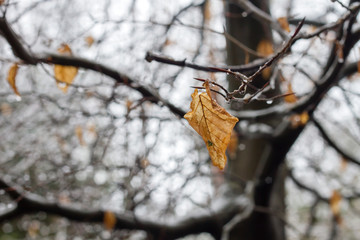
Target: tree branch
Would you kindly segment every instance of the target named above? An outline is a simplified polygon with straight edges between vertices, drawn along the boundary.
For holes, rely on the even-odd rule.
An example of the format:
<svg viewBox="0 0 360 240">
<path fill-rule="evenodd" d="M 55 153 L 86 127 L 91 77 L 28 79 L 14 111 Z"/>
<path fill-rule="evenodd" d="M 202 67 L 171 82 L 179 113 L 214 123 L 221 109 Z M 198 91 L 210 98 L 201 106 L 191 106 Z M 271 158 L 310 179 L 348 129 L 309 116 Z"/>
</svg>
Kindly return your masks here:
<svg viewBox="0 0 360 240">
<path fill-rule="evenodd" d="M 212 208 L 211 213 L 207 214 L 188 216 L 184 219 L 169 223 L 156 220 L 150 220 L 126 214 L 116 214 L 116 224 L 114 229 L 143 230 L 153 235 L 155 239 L 173 239 L 185 236 L 191 234 L 206 232 L 217 238 L 221 237 L 222 227 L 235 216 L 243 211 L 251 213 L 251 211 L 247 211 L 248 206 L 252 206 L 244 195 L 237 198 L 222 200 L 220 204 Z M 57 215 L 75 221 L 93 223 L 103 223 L 106 210 L 94 209 L 87 210 L 77 207 L 69 205 L 65 205 L 55 202 L 51 202 L 40 196 L 26 192 L 20 187 L 15 187 L 0 179 L 0 189 L 5 189 L 7 194 L 17 203 L 15 207 L 3 213 L 0 213 L 0 222 L 9 221 L 9 219 L 21 216 L 27 214 L 42 211 L 51 214 Z"/>
<path fill-rule="evenodd" d="M 143 95 L 143 97 L 154 103 L 162 103 L 169 108 L 171 112 L 180 117 L 184 117 L 185 111 L 175 106 L 164 99 L 161 98 L 158 94 L 153 92 L 136 81 L 125 75 L 111 68 L 91 60 L 70 56 L 65 56 L 53 54 L 50 54 L 44 57 L 38 57 L 32 54 L 27 50 L 24 47 L 8 23 L 5 18 L 0 18 L 0 30 L 2 34 L 8 42 L 12 48 L 15 55 L 21 59 L 26 64 L 35 65 L 41 63 L 53 64 L 57 64 L 67 66 L 72 66 L 92 70 L 96 72 L 101 73 L 111 78 L 117 82 L 125 85 L 137 91 Z"/>
<path fill-rule="evenodd" d="M 319 199 L 319 201 L 327 202 L 328 204 L 329 200 L 329 199 L 325 197 L 321 196 L 319 192 L 312 188 L 307 186 L 300 181 L 296 178 L 295 177 L 292 170 L 290 168 L 288 171 L 288 175 L 293 182 L 300 188 L 305 190 L 311 193 L 316 196 L 317 199 Z"/>
<path fill-rule="evenodd" d="M 309 34 L 303 34 L 294 39 L 294 41 L 296 41 L 300 39 L 309 39 L 320 35 L 321 33 L 326 32 L 330 30 L 332 30 L 340 26 L 347 20 L 357 15 L 357 11 L 358 12 L 360 8 L 360 4 L 358 3 L 356 4 L 350 8 L 350 12 L 347 13 L 335 22 L 324 25 L 320 27 L 315 31 Z"/>
<path fill-rule="evenodd" d="M 351 24 L 349 24 L 347 33 L 344 40 L 343 49 L 343 61 L 338 61 L 338 57 L 334 58 L 329 69 L 317 82 L 318 83 L 315 89 L 310 92 L 308 96 L 302 98 L 296 103 L 292 105 L 275 105 L 266 109 L 246 111 L 242 111 L 234 115 L 240 119 L 262 119 L 271 117 L 275 115 L 283 116 L 287 115 L 291 112 L 300 113 L 306 111 L 311 115 L 321 101 L 323 97 L 331 87 L 339 81 L 344 76 L 342 71 L 347 57 L 354 45 L 359 41 L 360 37 L 360 29 L 352 33 L 351 30 Z M 356 5 L 359 7 L 355 9 L 358 11 L 360 10 L 360 5 Z M 349 19 L 351 20 L 357 15 L 351 15 L 354 17 Z M 297 39 L 296 37 L 294 41 Z"/>
<path fill-rule="evenodd" d="M 313 118 L 312 121 L 319 131 L 324 140 L 341 155 L 347 160 L 357 165 L 360 165 L 360 162 L 356 159 L 351 156 L 340 148 L 336 143 L 336 142 L 332 140 L 330 136 L 328 135 L 326 131 L 322 126 L 317 120 Z"/>
<path fill-rule="evenodd" d="M 36 64 L 36 60 L 32 57 L 28 50 L 25 49 L 23 45 L 19 40 L 18 37 L 9 25 L 5 17 L 1 17 L 3 18 L 0 18 L 0 32 L 1 34 L 7 41 L 11 46 L 15 56 L 19 57 L 21 59 L 29 64 L 35 65 Z"/>
<path fill-rule="evenodd" d="M 154 61 L 162 63 L 167 64 L 183 67 L 186 67 L 191 68 L 197 70 L 209 72 L 222 72 L 221 69 L 228 69 L 231 71 L 235 72 L 252 73 L 254 72 L 267 61 L 271 57 L 264 59 L 258 59 L 252 62 L 252 63 L 236 66 L 208 66 L 191 63 L 186 61 L 186 59 L 182 60 L 175 60 L 169 57 L 151 52 L 147 52 L 145 59 L 149 62 Z"/>
</svg>

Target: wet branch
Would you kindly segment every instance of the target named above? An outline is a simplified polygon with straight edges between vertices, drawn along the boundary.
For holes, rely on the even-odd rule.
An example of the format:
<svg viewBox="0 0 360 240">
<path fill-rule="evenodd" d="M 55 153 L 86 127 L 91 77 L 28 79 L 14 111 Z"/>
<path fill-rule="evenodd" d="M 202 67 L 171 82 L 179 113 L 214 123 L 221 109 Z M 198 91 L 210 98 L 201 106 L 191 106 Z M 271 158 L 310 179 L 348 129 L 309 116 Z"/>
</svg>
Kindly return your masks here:
<svg viewBox="0 0 360 240">
<path fill-rule="evenodd" d="M 244 195 L 230 201 L 224 201 L 221 206 L 217 206 L 211 213 L 207 214 L 188 216 L 184 219 L 172 222 L 172 223 L 161 222 L 156 219 L 151 220 L 128 214 L 116 214 L 116 224 L 113 228 L 120 230 L 124 229 L 131 230 L 143 230 L 153 235 L 155 239 L 174 239 L 191 234 L 206 232 L 212 234 L 217 240 L 221 235 L 222 227 L 232 218 L 243 211 L 247 212 L 247 207 L 251 205 L 244 199 Z M 49 201 L 42 197 L 25 191 L 20 187 L 11 185 L 0 178 L 0 189 L 4 189 L 9 196 L 15 203 L 15 207 L 0 213 L 0 222 L 8 221 L 12 218 L 19 217 L 28 214 L 41 211 L 63 217 L 75 221 L 91 223 L 103 223 L 106 210 L 98 209 L 86 209 L 68 205 L 64 205 L 57 202 Z"/>
<path fill-rule="evenodd" d="M 36 65 L 41 63 L 52 64 L 57 64 L 67 66 L 72 66 L 86 69 L 94 71 L 105 75 L 111 78 L 117 82 L 126 85 L 132 89 L 137 91 L 142 94 L 144 98 L 148 99 L 152 102 L 157 104 L 161 103 L 168 107 L 171 112 L 180 117 L 182 117 L 186 112 L 175 106 L 169 102 L 162 98 L 156 93 L 147 88 L 135 80 L 120 72 L 116 70 L 97 62 L 82 58 L 71 56 L 65 56 L 54 54 L 49 54 L 46 56 L 38 57 L 25 48 L 5 18 L 0 18 L 0 32 L 10 45 L 15 55 L 22 60 L 24 64 Z"/>
<path fill-rule="evenodd" d="M 254 72 L 262 65 L 268 60 L 266 59 L 262 59 L 254 61 L 252 63 L 236 66 L 211 66 L 201 65 L 189 62 L 186 59 L 182 60 L 176 60 L 170 57 L 159 54 L 158 54 L 151 52 L 147 52 L 145 59 L 149 62 L 155 61 L 158 62 L 166 64 L 173 65 L 181 67 L 186 67 L 191 68 L 197 70 L 209 72 L 221 72 L 221 70 L 225 69 L 229 69 L 230 71 L 237 72 L 251 73 Z"/>
<path fill-rule="evenodd" d="M 333 141 L 321 124 L 315 119 L 312 120 L 312 121 L 319 131 L 324 140 L 341 155 L 347 160 L 357 165 L 360 165 L 360 163 L 358 160 L 351 156 L 340 148 L 335 141 Z"/>
</svg>

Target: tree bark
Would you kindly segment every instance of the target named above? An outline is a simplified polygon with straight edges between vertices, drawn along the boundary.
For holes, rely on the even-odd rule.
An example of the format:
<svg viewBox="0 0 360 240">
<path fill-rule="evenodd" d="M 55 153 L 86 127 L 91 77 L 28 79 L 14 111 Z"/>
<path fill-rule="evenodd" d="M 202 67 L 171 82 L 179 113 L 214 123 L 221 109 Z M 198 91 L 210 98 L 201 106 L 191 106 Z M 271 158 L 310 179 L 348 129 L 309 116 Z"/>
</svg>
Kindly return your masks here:
<svg viewBox="0 0 360 240">
<path fill-rule="evenodd" d="M 233 179 L 239 179 L 247 181 L 258 178 L 254 194 L 255 205 L 262 209 L 270 209 L 278 213 L 283 213 L 285 208 L 284 199 L 284 182 L 286 171 L 283 161 L 284 156 L 278 156 L 274 150 L 274 144 L 270 141 L 264 138 L 242 139 L 239 135 L 239 142 L 245 149 L 239 147 L 235 155 L 229 159 L 226 175 L 231 186 L 236 186 Z M 249 13 L 232 2 L 226 2 L 226 16 L 227 32 L 243 44 L 256 51 L 258 45 L 261 40 L 272 41 L 271 29 L 269 24 L 257 20 Z M 272 214 L 258 211 L 255 210 L 248 219 L 238 224 L 230 233 L 230 239 L 255 240 L 262 239 L 273 240 L 280 240 L 285 239 L 284 223 Z M 249 54 L 228 40 L 227 45 L 227 63 L 230 65 L 244 64 L 246 60 L 253 61 L 257 57 Z M 244 109 L 259 109 L 268 107 L 269 105 L 263 102 L 253 102 L 247 105 L 234 104 L 230 107 L 234 110 L 240 111 Z M 264 11 L 269 13 L 268 0 L 251 0 L 253 4 Z M 229 79 L 229 85 L 230 91 L 238 88 L 239 82 L 233 79 Z M 269 79 L 258 78 L 254 83 L 255 86 L 260 87 Z M 273 118 L 271 121 L 262 122 L 270 125 L 276 125 L 282 120 Z M 270 94 L 276 94 L 275 91 Z"/>
</svg>

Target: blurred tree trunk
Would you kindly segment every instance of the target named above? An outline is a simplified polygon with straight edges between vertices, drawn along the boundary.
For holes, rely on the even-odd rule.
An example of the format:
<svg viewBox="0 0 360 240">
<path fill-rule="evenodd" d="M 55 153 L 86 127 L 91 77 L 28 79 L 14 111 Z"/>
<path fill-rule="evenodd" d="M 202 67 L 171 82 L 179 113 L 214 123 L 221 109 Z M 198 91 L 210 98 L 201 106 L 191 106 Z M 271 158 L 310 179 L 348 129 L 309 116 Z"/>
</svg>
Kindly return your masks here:
<svg viewBox="0 0 360 240">
<path fill-rule="evenodd" d="M 241 135 L 238 142 L 246 149 L 238 148 L 237 153 L 229 158 L 227 173 L 230 182 L 237 179 L 246 180 L 253 180 L 258 173 L 259 181 L 256 185 L 254 196 L 255 205 L 262 209 L 267 208 L 272 209 L 274 212 L 282 214 L 285 208 L 284 201 L 284 181 L 286 173 L 283 164 L 283 154 L 275 154 L 274 148 L 276 144 L 267 139 L 260 138 L 250 139 L 241 139 Z M 258 45 L 261 40 L 272 41 L 272 35 L 269 23 L 260 22 L 253 18 L 252 14 L 248 13 L 232 2 L 226 1 L 226 16 L 227 32 L 248 47 L 256 51 Z M 230 239 L 253 240 L 265 239 L 270 240 L 274 239 L 279 240 L 285 239 L 284 223 L 272 214 L 254 211 L 249 218 L 239 224 L 230 233 Z M 228 40 L 227 45 L 227 64 L 232 65 L 245 64 L 247 60 L 252 61 L 257 57 L 247 53 Z M 236 103 L 231 106 L 233 110 L 252 109 L 259 109 L 271 106 L 263 102 L 252 102 L 251 104 L 243 105 Z M 251 0 L 252 3 L 264 11 L 269 12 L 268 0 Z M 240 82 L 229 78 L 229 89 L 232 90 L 238 88 Z M 269 79 L 262 79 L 258 78 L 253 84 L 258 87 L 261 86 Z M 274 118 L 263 123 L 273 125 L 278 124 L 281 120 Z"/>
</svg>

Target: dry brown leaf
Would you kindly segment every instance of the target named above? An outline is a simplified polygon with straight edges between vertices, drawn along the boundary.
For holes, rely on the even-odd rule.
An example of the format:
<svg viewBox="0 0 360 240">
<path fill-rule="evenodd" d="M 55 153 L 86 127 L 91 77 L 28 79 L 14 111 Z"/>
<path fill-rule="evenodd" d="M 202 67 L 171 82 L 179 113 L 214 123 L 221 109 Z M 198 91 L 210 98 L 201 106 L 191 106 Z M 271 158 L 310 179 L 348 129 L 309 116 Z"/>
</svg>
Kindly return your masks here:
<svg viewBox="0 0 360 240">
<path fill-rule="evenodd" d="M 308 112 L 305 111 L 300 114 L 295 114 L 290 117 L 290 121 L 293 128 L 296 128 L 300 126 L 306 126 L 304 125 L 308 122 L 309 118 Z"/>
<path fill-rule="evenodd" d="M 341 226 L 342 224 L 343 226 L 343 219 L 341 215 L 340 214 L 338 215 L 333 216 L 335 217 L 335 219 L 336 223 Z"/>
<path fill-rule="evenodd" d="M 205 2 L 204 9 L 204 13 L 203 11 L 204 17 L 204 22 L 207 23 L 210 21 L 211 17 L 210 1 L 209 0 Z"/>
<path fill-rule="evenodd" d="M 203 139 L 209 152 L 213 165 L 219 167 L 220 169 L 224 169 L 227 159 L 225 153 L 230 140 L 231 133 L 238 119 L 229 114 L 226 110 L 216 103 L 211 97 L 209 84 L 207 81 L 204 85 L 206 89 L 206 93 L 197 94 L 199 90 L 195 89 L 192 95 L 192 101 L 190 106 L 191 110 L 184 116 L 192 127 Z"/>
<path fill-rule="evenodd" d="M 57 82 L 56 82 L 59 89 L 66 93 L 69 85 L 71 85 L 78 72 L 78 68 L 71 66 L 55 65 L 54 68 L 54 72 Z M 71 50 L 69 46 L 65 44 L 57 50 L 61 54 L 71 56 Z"/>
<path fill-rule="evenodd" d="M 279 81 L 282 83 L 284 83 L 288 81 L 284 76 L 282 72 L 280 71 L 279 77 Z"/>
<path fill-rule="evenodd" d="M 80 144 L 81 145 L 83 146 L 86 145 L 84 140 L 83 137 L 83 130 L 81 126 L 76 126 L 75 131 L 75 133 L 77 137 Z"/>
<path fill-rule="evenodd" d="M 97 133 L 96 126 L 94 123 L 90 123 L 89 125 L 88 123 L 87 129 L 89 133 L 90 133 L 92 137 L 96 138 L 97 137 Z"/>
<path fill-rule="evenodd" d="M 209 79 L 212 81 L 216 82 L 216 74 L 214 72 L 210 72 L 212 73 L 209 73 Z"/>
<path fill-rule="evenodd" d="M 301 113 L 300 116 L 300 124 L 303 126 L 308 122 L 309 118 L 308 112 L 306 111 L 305 111 Z"/>
<path fill-rule="evenodd" d="M 176 41 L 174 41 L 168 38 L 167 37 L 163 45 L 165 46 L 169 46 L 177 44 L 176 43 Z"/>
<path fill-rule="evenodd" d="M 92 36 L 88 36 L 85 38 L 85 42 L 86 42 L 88 47 L 91 47 L 92 46 L 94 42 L 94 38 Z"/>
<path fill-rule="evenodd" d="M 2 103 L 0 106 L 0 111 L 1 115 L 6 116 L 10 116 L 12 113 L 12 108 L 10 104 L 6 103 Z"/>
<path fill-rule="evenodd" d="M 141 158 L 140 164 L 143 169 L 147 168 L 150 164 L 149 160 L 147 158 L 143 158 L 142 160 Z"/>
<path fill-rule="evenodd" d="M 86 90 L 85 96 L 87 97 L 85 98 L 90 98 L 94 96 L 96 94 L 94 92 L 90 90 Z"/>
<path fill-rule="evenodd" d="M 338 56 L 339 61 L 343 61 L 344 60 L 343 45 L 338 41 L 335 42 L 337 56 Z"/>
<path fill-rule="evenodd" d="M 209 62 L 215 65 L 216 65 L 217 61 L 217 57 L 215 52 L 214 52 L 215 50 L 213 46 L 211 44 L 210 47 L 209 52 L 208 54 Z M 212 73 L 214 73 L 213 71 Z"/>
<path fill-rule="evenodd" d="M 18 69 L 18 64 L 16 63 L 14 63 L 10 68 L 9 70 L 7 79 L 9 84 L 12 88 L 14 92 L 17 96 L 21 96 L 20 95 L 17 89 L 16 84 L 16 77 Z"/>
<path fill-rule="evenodd" d="M 288 21 L 286 17 L 281 17 L 276 20 L 279 22 L 281 28 L 286 31 L 289 32 L 290 32 L 290 29 Z"/>
<path fill-rule="evenodd" d="M 0 5 L 2 5 L 5 1 L 6 0 L 0 0 Z"/>
<path fill-rule="evenodd" d="M 342 172 L 346 170 L 348 164 L 348 160 L 346 158 L 342 157 L 341 158 L 341 164 L 340 169 Z"/>
<path fill-rule="evenodd" d="M 58 134 L 55 134 L 56 139 L 60 149 L 62 153 L 65 153 L 63 154 L 67 153 L 67 142 L 64 140 L 65 139 Z"/>
<path fill-rule="evenodd" d="M 309 33 L 307 34 L 315 33 L 313 32 L 317 31 L 318 27 L 314 25 L 310 25 L 310 29 L 309 27 L 307 31 Z"/>
<path fill-rule="evenodd" d="M 268 40 L 264 39 L 262 40 L 261 40 L 257 46 L 257 53 L 259 53 L 261 55 L 266 57 L 272 55 L 274 52 L 272 43 Z M 267 68 L 262 71 L 262 77 L 265 79 L 269 79 L 271 74 L 271 68 Z"/>
<path fill-rule="evenodd" d="M 59 194 L 58 199 L 59 203 L 66 205 L 67 204 L 71 203 L 71 199 L 69 198 L 68 194 L 64 193 L 60 193 L 60 196 Z"/>
<path fill-rule="evenodd" d="M 287 90 L 286 94 L 290 94 L 291 95 L 288 95 L 284 97 L 284 101 L 288 103 L 293 103 L 297 102 L 298 99 L 297 98 L 295 94 L 291 94 L 289 93 L 293 93 L 293 91 L 291 83 L 289 82 L 287 86 Z"/>
<path fill-rule="evenodd" d="M 112 230 L 113 229 L 115 225 L 117 220 L 115 214 L 113 212 L 109 211 L 105 211 L 104 216 L 103 222 L 105 227 L 105 229 L 110 230 Z"/>
<path fill-rule="evenodd" d="M 130 100 L 126 100 L 126 103 L 127 113 L 130 113 L 131 109 L 132 111 L 133 102 Z"/>
<path fill-rule="evenodd" d="M 229 144 L 227 148 L 228 154 L 229 152 L 230 157 L 234 157 L 236 155 L 238 144 L 238 135 L 236 131 L 234 130 L 232 130 L 232 131 Z"/>
<path fill-rule="evenodd" d="M 330 207 L 331 210 L 334 216 L 336 221 L 339 225 L 342 224 L 342 219 L 340 213 L 340 204 L 342 197 L 340 193 L 336 190 L 334 190 L 331 197 L 329 201 Z"/>
<path fill-rule="evenodd" d="M 257 52 L 262 55 L 265 56 L 269 56 L 274 53 L 273 46 L 271 42 L 268 40 L 264 39 L 262 40 L 261 40 L 257 46 Z"/>
<path fill-rule="evenodd" d="M 35 220 L 32 220 L 28 226 L 27 232 L 31 239 L 36 239 L 38 236 L 40 228 L 40 224 L 39 221 Z"/>
<path fill-rule="evenodd" d="M 248 64 L 250 61 L 250 55 L 246 50 L 245 53 L 245 57 L 244 64 Z"/>
</svg>

